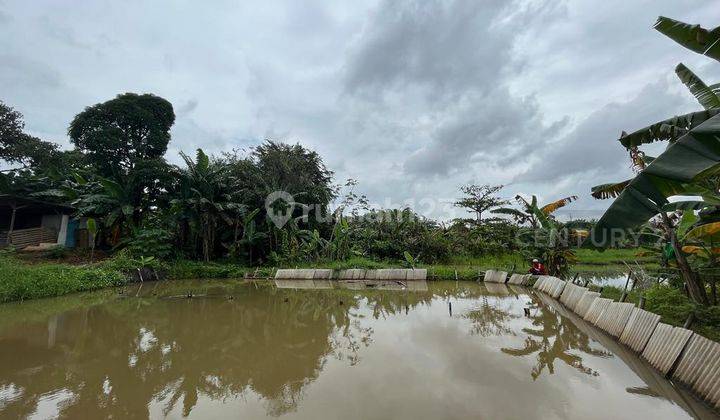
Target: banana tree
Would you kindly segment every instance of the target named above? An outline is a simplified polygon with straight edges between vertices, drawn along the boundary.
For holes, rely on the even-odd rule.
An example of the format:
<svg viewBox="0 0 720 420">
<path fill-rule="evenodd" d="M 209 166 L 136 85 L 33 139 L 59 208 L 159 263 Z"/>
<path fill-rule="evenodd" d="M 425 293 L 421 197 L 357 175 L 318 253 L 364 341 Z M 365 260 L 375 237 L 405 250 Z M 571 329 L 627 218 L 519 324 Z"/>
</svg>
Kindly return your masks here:
<svg viewBox="0 0 720 420">
<path fill-rule="evenodd" d="M 690 217 L 709 200 L 677 203 L 670 203 L 668 198 L 679 195 L 699 195 L 708 198 L 717 192 L 717 180 L 720 170 L 720 85 L 707 85 L 681 62 L 674 72 L 704 109 L 658 122 L 629 134 L 623 132 L 619 141 L 630 153 L 634 166 L 638 173 L 633 179 L 615 183 L 599 185 L 592 189 L 592 195 L 599 199 L 614 197 L 616 199 L 597 223 L 586 243 L 601 247 L 611 246 L 615 235 L 636 227 L 659 215 L 666 240 L 671 249 L 689 292 L 696 303 L 708 303 L 704 285 L 696 272 L 691 267 L 682 251 L 683 237 L 679 237 L 680 227 L 668 217 L 668 211 L 682 211 Z M 689 49 L 720 61 L 720 27 L 710 30 L 660 16 L 654 28 Z M 655 141 L 668 141 L 668 147 L 658 158 L 644 161 L 638 147 Z"/>
<path fill-rule="evenodd" d="M 535 256 L 541 255 L 548 269 L 549 274 L 563 278 L 567 276 L 570 264 L 575 263 L 575 256 L 569 246 L 568 238 L 562 236 L 562 225 L 552 217 L 552 213 L 576 200 L 578 196 L 569 196 L 556 200 L 541 207 L 538 203 L 537 197 L 533 195 L 530 202 L 518 194 L 515 199 L 523 209 L 519 210 L 512 208 L 502 208 L 491 210 L 492 213 L 509 215 L 513 217 L 521 224 L 528 223 L 531 227 L 520 229 L 519 238 L 525 251 Z"/>
<path fill-rule="evenodd" d="M 540 207 L 537 198 L 534 194 L 530 201 L 519 195 L 516 195 L 515 200 L 521 205 L 521 210 L 508 207 L 503 207 L 491 210 L 492 213 L 512 216 L 519 224 L 529 223 L 534 228 L 541 226 L 547 228 L 552 228 L 552 219 L 551 214 L 557 210 L 565 206 L 573 201 L 577 200 L 578 196 L 569 196 L 552 202 Z"/>
<path fill-rule="evenodd" d="M 195 160 L 181 152 L 181 156 L 185 162 L 186 168 L 178 171 L 180 180 L 179 197 L 171 201 L 177 213 L 189 218 L 196 229 L 201 240 L 203 257 L 205 261 L 209 261 L 215 247 L 217 234 L 223 222 L 226 226 L 232 226 L 237 216 L 243 213 L 245 208 L 234 195 L 233 180 L 228 167 L 220 162 L 212 161 L 201 149 L 197 149 Z"/>
<path fill-rule="evenodd" d="M 663 207 L 670 204 L 668 198 L 678 195 L 692 195 L 697 193 L 699 183 L 716 176 L 720 173 L 720 115 L 716 115 L 693 129 L 669 146 L 666 151 L 656 158 L 631 181 L 626 186 L 598 222 L 590 236 L 590 242 L 596 246 L 609 246 L 613 240 L 613 235 L 640 225 L 659 214 L 663 220 L 668 236 L 668 241 L 674 249 L 678 263 L 678 267 L 683 274 L 693 299 L 700 303 L 708 303 L 705 291 L 696 273 L 693 272 L 685 260 L 677 234 Z"/>
<path fill-rule="evenodd" d="M 253 249 L 263 240 L 267 238 L 267 234 L 263 232 L 258 232 L 254 217 L 259 213 L 260 209 L 256 209 L 243 218 L 243 229 L 241 238 L 236 242 L 247 249 L 249 263 L 253 264 Z"/>
</svg>

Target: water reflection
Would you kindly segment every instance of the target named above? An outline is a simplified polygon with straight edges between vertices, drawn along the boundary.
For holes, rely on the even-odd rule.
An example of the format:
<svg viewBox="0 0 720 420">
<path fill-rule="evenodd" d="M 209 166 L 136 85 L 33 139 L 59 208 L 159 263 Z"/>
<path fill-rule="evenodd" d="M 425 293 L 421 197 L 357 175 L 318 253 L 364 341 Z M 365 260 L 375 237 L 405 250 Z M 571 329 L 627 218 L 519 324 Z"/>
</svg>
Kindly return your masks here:
<svg viewBox="0 0 720 420">
<path fill-rule="evenodd" d="M 530 387 L 517 377 L 527 377 L 528 365 L 515 362 L 535 357 L 529 373 L 534 382 L 545 373 L 554 374 L 557 359 L 584 376 L 615 375 L 623 366 L 604 369 L 585 367 L 585 360 L 609 360 L 611 354 L 533 294 L 518 289 L 453 282 L 400 284 L 396 282 L 312 284 L 259 282 L 235 283 L 151 283 L 138 288 L 0 307 L 0 381 L 0 418 L 25 418 L 31 416 L 71 418 L 132 418 L 194 416 L 203 418 L 210 403 L 220 404 L 214 417 L 298 415 L 303 418 L 336 417 L 352 403 L 366 411 L 348 417 L 411 418 L 423 416 L 467 417 L 470 413 L 487 412 L 495 400 L 481 381 L 492 377 L 492 389 L 502 394 L 507 385 L 528 401 L 514 408 L 495 402 L 513 417 L 535 412 L 555 415 L 553 399 L 575 390 L 543 385 Z M 620 381 L 622 395 L 649 398 L 643 382 L 636 379 Z M 473 400 L 459 394 L 479 386 L 488 397 Z M 457 363 L 464 372 L 451 373 L 442 363 Z M 600 388 L 594 398 L 616 391 Z M 523 316 L 523 308 L 530 306 L 530 317 Z M 468 367 L 477 365 L 480 373 L 471 373 Z M 630 400 L 635 404 L 647 410 L 640 400 Z M 466 353 L 471 359 L 456 359 Z M 456 316 L 447 317 L 450 307 Z"/>
<path fill-rule="evenodd" d="M 501 348 L 503 353 L 513 356 L 528 356 L 536 353 L 536 363 L 529 375 L 535 380 L 542 374 L 545 369 L 552 375 L 555 371 L 555 362 L 558 360 L 572 367 L 585 374 L 597 376 L 598 372 L 584 364 L 580 353 L 600 357 L 609 357 L 613 354 L 600 348 L 593 348 L 587 335 L 583 333 L 568 319 L 557 314 L 552 308 L 541 303 L 537 295 L 532 294 L 529 306 L 533 328 L 523 328 L 522 331 L 527 335 L 522 348 Z"/>
</svg>

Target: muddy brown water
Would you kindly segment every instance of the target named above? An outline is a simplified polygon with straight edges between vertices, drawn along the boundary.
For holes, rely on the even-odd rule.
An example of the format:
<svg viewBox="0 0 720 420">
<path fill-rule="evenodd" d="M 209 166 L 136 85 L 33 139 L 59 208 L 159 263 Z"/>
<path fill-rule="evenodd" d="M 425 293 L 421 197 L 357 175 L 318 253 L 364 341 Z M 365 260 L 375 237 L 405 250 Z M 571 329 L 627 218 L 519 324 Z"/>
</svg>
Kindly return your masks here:
<svg viewBox="0 0 720 420">
<path fill-rule="evenodd" d="M 378 284 L 314 282 L 183 281 L 159 283 L 0 306 L 0 418 L 197 418 L 204 419 L 281 417 L 285 419 L 455 419 L 482 418 L 535 419 L 714 418 L 715 414 L 684 391 L 656 374 L 645 362 L 545 297 L 523 288 L 460 282 L 396 283 Z"/>
</svg>

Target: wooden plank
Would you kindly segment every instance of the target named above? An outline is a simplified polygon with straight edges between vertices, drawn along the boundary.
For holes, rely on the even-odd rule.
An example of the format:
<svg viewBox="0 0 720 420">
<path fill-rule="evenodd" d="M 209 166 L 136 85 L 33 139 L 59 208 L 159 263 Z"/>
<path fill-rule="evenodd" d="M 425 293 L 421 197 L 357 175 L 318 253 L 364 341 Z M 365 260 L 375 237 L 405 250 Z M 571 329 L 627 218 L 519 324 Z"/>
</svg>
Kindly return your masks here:
<svg viewBox="0 0 720 420">
<path fill-rule="evenodd" d="M 660 320 L 660 316 L 642 309 L 634 308 L 625 328 L 620 336 L 620 342 L 626 345 L 636 352 L 641 353 L 647 344 L 657 325 Z"/>
<path fill-rule="evenodd" d="M 661 322 L 658 323 L 641 356 L 648 361 L 651 365 L 660 371 L 663 375 L 667 375 L 675 363 L 689 339 L 693 334 L 693 332 L 684 328 L 676 327 Z"/>
</svg>

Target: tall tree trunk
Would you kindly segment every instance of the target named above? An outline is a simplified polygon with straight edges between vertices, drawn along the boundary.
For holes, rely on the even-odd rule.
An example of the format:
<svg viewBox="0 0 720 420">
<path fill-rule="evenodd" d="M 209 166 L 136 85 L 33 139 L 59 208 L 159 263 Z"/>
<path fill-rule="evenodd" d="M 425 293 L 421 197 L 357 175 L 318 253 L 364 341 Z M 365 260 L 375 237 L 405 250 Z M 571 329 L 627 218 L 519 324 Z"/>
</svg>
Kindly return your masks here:
<svg viewBox="0 0 720 420">
<path fill-rule="evenodd" d="M 690 266 L 682 251 L 681 247 L 678 241 L 675 229 L 665 212 L 661 212 L 662 217 L 669 239 L 671 245 L 673 249 L 678 266 L 691 298 L 697 303 L 704 305 L 708 305 L 708 298 L 705 288 L 700 279 L 698 273 L 693 270 Z"/>
</svg>

